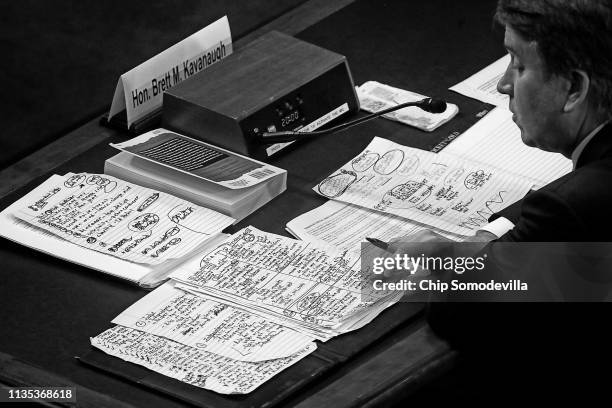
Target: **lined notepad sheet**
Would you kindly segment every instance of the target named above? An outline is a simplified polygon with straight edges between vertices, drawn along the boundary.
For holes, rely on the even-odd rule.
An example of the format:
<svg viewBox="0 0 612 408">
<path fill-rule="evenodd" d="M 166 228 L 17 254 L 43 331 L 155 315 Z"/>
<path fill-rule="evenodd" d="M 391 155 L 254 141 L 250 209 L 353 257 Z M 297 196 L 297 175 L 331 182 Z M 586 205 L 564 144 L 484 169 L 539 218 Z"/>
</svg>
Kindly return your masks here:
<svg viewBox="0 0 612 408">
<path fill-rule="evenodd" d="M 158 265 L 168 260 L 184 257 L 223 229 L 232 224 L 235 220 L 220 213 L 191 203 L 168 194 L 129 183 L 111 176 L 85 173 L 74 174 L 70 173 L 64 176 L 55 175 L 27 194 L 22 206 L 13 212 L 13 216 L 39 229 L 47 231 L 74 244 L 128 261 L 148 265 Z"/>
<path fill-rule="evenodd" d="M 496 167 L 531 181 L 536 189 L 543 186 L 572 170 L 571 161 L 559 154 L 546 152 L 524 145 L 520 136 L 520 131 L 512 120 L 512 114 L 508 109 L 509 97 L 497 92 L 497 84 L 503 75 L 510 61 L 510 55 L 508 54 L 461 82 L 448 89 L 470 97 L 492 104 L 498 107 L 465 132 L 444 149 L 444 152 L 457 155 L 462 158 Z"/>
<path fill-rule="evenodd" d="M 312 338 L 264 318 L 203 295 L 196 296 L 176 288 L 174 281 L 169 281 L 144 297 L 117 316 L 112 323 L 160 336 L 197 349 L 237 360 L 254 362 L 287 357 L 299 352 L 312 343 Z"/>
<path fill-rule="evenodd" d="M 533 185 L 528 180 L 517 177 L 497 167 L 484 165 L 441 152 L 435 153 L 400 145 L 388 140 L 375 137 L 365 150 L 317 185 L 314 190 L 325 197 L 398 216 L 454 234 L 468 236 L 487 223 L 490 215 L 521 199 Z"/>
<path fill-rule="evenodd" d="M 316 349 L 316 345 L 311 343 L 299 352 L 288 357 L 257 362 L 240 361 L 205 351 L 176 342 L 163 337 L 121 326 L 116 326 L 90 339 L 92 345 L 108 354 L 145 367 L 151 370 L 195 386 L 208 389 L 223 394 L 247 394 L 281 371 L 289 367 L 309 354 Z"/>
<path fill-rule="evenodd" d="M 533 183 L 535 188 L 541 187 L 571 171 L 572 167 L 571 161 L 558 153 L 545 152 L 539 149 L 527 146 L 522 142 L 519 129 L 512 120 L 512 113 L 505 109 L 496 108 L 470 128 L 442 151 L 473 162 L 477 162 L 503 170 Z"/>
<path fill-rule="evenodd" d="M 398 301 L 403 293 L 370 290 L 361 272 L 361 262 L 346 251 L 332 246 L 294 240 L 248 227 L 233 235 L 214 250 L 199 260 L 195 258 L 176 269 L 171 278 L 181 283 L 175 286 L 186 292 L 198 295 L 204 294 L 207 299 L 218 301 L 266 318 L 322 341 L 326 341 L 337 335 L 356 329 L 372 319 L 387 307 Z"/>
</svg>

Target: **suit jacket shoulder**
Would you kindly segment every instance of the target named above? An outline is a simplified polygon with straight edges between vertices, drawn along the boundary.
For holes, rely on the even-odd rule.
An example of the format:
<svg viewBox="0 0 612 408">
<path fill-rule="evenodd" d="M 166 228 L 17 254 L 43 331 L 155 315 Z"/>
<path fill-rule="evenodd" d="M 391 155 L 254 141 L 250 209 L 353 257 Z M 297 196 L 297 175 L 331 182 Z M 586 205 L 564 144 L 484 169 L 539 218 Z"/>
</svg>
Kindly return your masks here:
<svg viewBox="0 0 612 408">
<path fill-rule="evenodd" d="M 608 125 L 598 133 L 585 150 L 575 170 L 544 187 L 527 195 L 520 204 L 514 205 L 514 211 L 508 210 L 499 214 L 503 216 L 509 215 L 515 224 L 515 228 L 499 239 L 503 241 L 611 241 L 612 233 L 612 174 L 612 126 Z M 516 216 L 516 208 L 520 208 L 520 215 Z"/>
</svg>

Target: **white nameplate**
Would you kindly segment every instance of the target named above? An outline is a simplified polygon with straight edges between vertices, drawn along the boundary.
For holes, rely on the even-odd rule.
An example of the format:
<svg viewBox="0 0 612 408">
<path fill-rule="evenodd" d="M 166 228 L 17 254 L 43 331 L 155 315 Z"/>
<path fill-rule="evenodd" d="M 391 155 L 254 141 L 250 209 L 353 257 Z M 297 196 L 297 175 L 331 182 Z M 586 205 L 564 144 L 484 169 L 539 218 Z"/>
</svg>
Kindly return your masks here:
<svg viewBox="0 0 612 408">
<path fill-rule="evenodd" d="M 119 79 L 114 95 L 109 114 L 109 119 L 125 109 L 127 113 L 127 127 L 147 114 L 161 107 L 163 92 L 180 82 L 224 58 L 232 53 L 232 39 L 228 20 L 225 16 L 220 19 L 122 75 Z"/>
</svg>

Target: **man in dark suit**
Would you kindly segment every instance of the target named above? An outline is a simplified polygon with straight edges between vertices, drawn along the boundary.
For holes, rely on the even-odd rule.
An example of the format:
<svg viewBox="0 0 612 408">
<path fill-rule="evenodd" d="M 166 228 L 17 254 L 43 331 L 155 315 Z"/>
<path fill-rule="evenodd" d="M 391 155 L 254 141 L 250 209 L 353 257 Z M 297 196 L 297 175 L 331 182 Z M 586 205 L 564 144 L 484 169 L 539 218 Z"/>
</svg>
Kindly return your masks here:
<svg viewBox="0 0 612 408">
<path fill-rule="evenodd" d="M 499 0 L 495 18 L 505 29 L 504 44 L 511 56 L 511 61 L 498 85 L 498 90 L 510 97 L 509 107 L 525 144 L 548 151 L 560 153 L 573 160 L 574 170 L 565 176 L 526 196 L 522 201 L 491 217 L 489 225 L 475 235 L 474 240 L 483 242 L 485 252 L 497 242 L 575 242 L 612 241 L 612 110 L 612 2 L 604 0 Z M 592 394 L 608 390 L 607 377 L 602 383 L 598 370 L 608 371 L 612 365 L 612 336 L 607 334 L 612 311 L 608 303 L 541 303 L 537 304 L 497 303 L 431 303 L 429 311 L 429 322 L 434 331 L 464 353 L 464 360 L 455 374 L 459 384 L 472 384 L 480 395 L 525 399 L 528 391 L 535 392 L 540 399 L 564 399 L 570 395 L 588 400 Z M 435 242 L 443 239 L 431 232 L 425 232 L 412 239 Z M 401 252 L 402 240 L 390 244 Z M 452 395 L 458 394 L 456 382 Z"/>
<path fill-rule="evenodd" d="M 504 44 L 511 56 L 511 62 L 498 84 L 498 91 L 510 97 L 509 107 L 525 144 L 548 151 L 558 152 L 573 160 L 574 171 L 542 189 L 527 196 L 520 205 L 521 212 L 516 211 L 518 206 L 500 214 L 510 219 L 515 226 L 499 237 L 503 241 L 610 241 L 612 220 L 606 221 L 605 216 L 612 203 L 612 194 L 609 190 L 609 178 L 612 173 L 612 128 L 608 125 L 612 112 L 612 12 L 608 1 L 504 1 L 499 2 L 496 19 L 505 26 Z"/>
</svg>

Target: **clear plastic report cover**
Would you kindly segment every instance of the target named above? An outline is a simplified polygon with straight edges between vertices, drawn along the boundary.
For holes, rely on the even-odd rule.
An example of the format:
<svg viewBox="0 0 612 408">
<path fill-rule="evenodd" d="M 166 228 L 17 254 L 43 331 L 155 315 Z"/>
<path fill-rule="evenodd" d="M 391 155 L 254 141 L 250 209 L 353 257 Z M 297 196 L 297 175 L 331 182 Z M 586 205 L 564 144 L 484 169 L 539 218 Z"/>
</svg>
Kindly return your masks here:
<svg viewBox="0 0 612 408">
<path fill-rule="evenodd" d="M 215 183 L 231 189 L 239 189 L 255 185 L 285 172 L 284 170 L 211 145 L 165 129 L 159 128 L 124 142 L 110 145 L 118 149 L 142 158 Z"/>
</svg>

